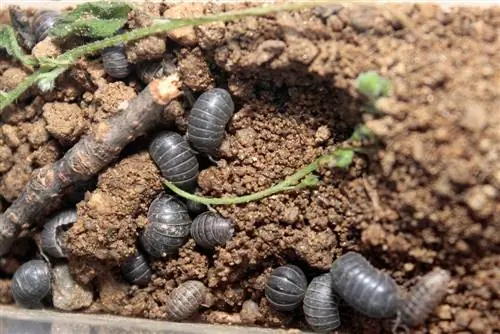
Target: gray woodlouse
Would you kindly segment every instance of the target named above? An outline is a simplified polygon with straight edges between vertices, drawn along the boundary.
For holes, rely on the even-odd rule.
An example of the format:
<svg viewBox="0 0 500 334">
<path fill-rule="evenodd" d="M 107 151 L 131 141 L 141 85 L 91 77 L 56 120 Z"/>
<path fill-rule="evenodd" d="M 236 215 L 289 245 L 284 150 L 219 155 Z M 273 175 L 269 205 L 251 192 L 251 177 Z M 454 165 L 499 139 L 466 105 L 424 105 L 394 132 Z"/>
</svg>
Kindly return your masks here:
<svg viewBox="0 0 500 334">
<path fill-rule="evenodd" d="M 348 252 L 337 259 L 333 264 L 330 272 L 332 279 L 334 289 L 347 304 L 367 316 L 375 318 L 384 318 L 394 316 L 401 300 L 398 293 L 398 287 L 391 277 L 371 265 L 360 253 Z"/>
<path fill-rule="evenodd" d="M 219 245 L 223 245 L 232 238 L 234 231 L 234 226 L 231 220 L 223 217 L 216 213 L 209 211 L 202 213 L 195 218 L 191 226 L 191 234 L 197 245 L 207 249 L 213 248 Z"/>
<path fill-rule="evenodd" d="M 136 73 L 141 80 L 145 83 L 148 84 L 155 79 L 168 76 L 177 72 L 177 69 L 173 55 L 166 55 L 162 60 L 156 61 L 143 61 L 137 64 L 136 69 Z"/>
<path fill-rule="evenodd" d="M 15 31 L 19 42 L 25 49 L 31 51 L 35 44 L 36 44 L 36 40 L 30 20 L 26 12 L 15 6 L 9 6 L 9 13 L 11 24 Z"/>
<path fill-rule="evenodd" d="M 148 218 L 149 222 L 141 236 L 140 239 L 145 251 L 150 255 L 154 257 L 162 257 L 176 252 L 187 240 L 192 222 L 184 204 L 173 196 L 163 193 L 152 202 L 148 214 Z"/>
<path fill-rule="evenodd" d="M 193 191 L 196 186 L 199 168 L 198 160 L 193 153 L 186 140 L 180 134 L 169 131 L 163 131 L 156 135 L 151 142 L 149 146 L 149 151 L 150 155 L 156 164 L 160 169 L 162 174 L 165 178 L 179 187 L 187 191 Z"/>
<path fill-rule="evenodd" d="M 46 297 L 51 291 L 51 275 L 49 265 L 45 262 L 41 260 L 31 260 L 20 266 L 13 276 L 11 284 L 11 290 L 14 298 L 17 304 L 25 308 L 37 308 L 42 307 L 42 299 Z"/>
<path fill-rule="evenodd" d="M 38 12 L 34 15 L 32 25 L 35 36 L 37 42 L 44 40 L 49 34 L 50 29 L 51 29 L 59 18 L 60 15 L 59 12 L 52 10 L 45 10 Z"/>
<path fill-rule="evenodd" d="M 404 299 L 399 310 L 396 322 L 407 326 L 414 327 L 423 324 L 428 317 L 441 302 L 447 292 L 448 285 L 451 279 L 450 273 L 447 271 L 440 268 L 436 268 L 427 274 L 423 276 L 411 290 L 409 296 Z"/>
<path fill-rule="evenodd" d="M 146 286 L 151 279 L 153 272 L 146 259 L 142 253 L 137 250 L 133 255 L 129 256 L 122 265 L 121 269 L 124 276 L 130 283 L 140 286 Z"/>
<path fill-rule="evenodd" d="M 125 47 L 123 43 L 113 46 L 105 48 L 101 51 L 101 55 L 104 69 L 106 73 L 110 76 L 114 78 L 121 79 L 126 77 L 130 74 L 131 70 L 131 66 L 128 62 L 127 57 L 125 51 Z"/>
<path fill-rule="evenodd" d="M 65 258 L 67 257 L 64 240 L 64 230 L 77 221 L 77 211 L 74 209 L 68 209 L 60 212 L 51 218 L 46 222 L 40 235 L 41 239 L 41 247 L 43 252 L 55 258 Z"/>
<path fill-rule="evenodd" d="M 190 280 L 183 283 L 174 289 L 168 297 L 165 307 L 168 320 L 178 321 L 185 320 L 195 313 L 203 302 L 208 291 L 208 290 L 202 282 L 194 280 Z"/>
<path fill-rule="evenodd" d="M 220 88 L 215 88 L 200 95 L 194 104 L 189 116 L 187 134 L 188 140 L 197 151 L 210 155 L 216 155 L 224 137 L 225 127 L 233 115 L 235 107 L 229 92 Z"/>
<path fill-rule="evenodd" d="M 306 321 L 313 330 L 319 332 L 326 332 L 331 331 L 339 327 L 341 323 L 338 307 L 338 296 L 334 293 L 332 285 L 332 280 L 329 273 L 315 277 L 307 288 L 303 302 L 303 309 Z"/>
<path fill-rule="evenodd" d="M 272 308 L 279 311 L 291 311 L 297 308 L 303 300 L 307 286 L 307 280 L 305 275 L 301 269 L 294 265 L 284 265 L 273 270 L 267 282 L 265 289 L 265 295 Z"/>
</svg>

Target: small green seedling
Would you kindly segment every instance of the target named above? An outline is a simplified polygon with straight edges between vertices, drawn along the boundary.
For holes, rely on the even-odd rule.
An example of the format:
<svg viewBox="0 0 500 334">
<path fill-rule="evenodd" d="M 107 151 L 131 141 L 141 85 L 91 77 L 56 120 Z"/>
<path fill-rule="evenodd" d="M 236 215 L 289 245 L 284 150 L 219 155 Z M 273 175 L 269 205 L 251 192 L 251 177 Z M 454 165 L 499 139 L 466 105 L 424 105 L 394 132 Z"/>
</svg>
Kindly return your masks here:
<svg viewBox="0 0 500 334">
<path fill-rule="evenodd" d="M 369 71 L 360 74 L 356 80 L 356 88 L 366 97 L 371 101 L 374 101 L 379 98 L 388 95 L 391 85 L 390 81 L 380 76 L 377 72 L 373 71 Z"/>
</svg>

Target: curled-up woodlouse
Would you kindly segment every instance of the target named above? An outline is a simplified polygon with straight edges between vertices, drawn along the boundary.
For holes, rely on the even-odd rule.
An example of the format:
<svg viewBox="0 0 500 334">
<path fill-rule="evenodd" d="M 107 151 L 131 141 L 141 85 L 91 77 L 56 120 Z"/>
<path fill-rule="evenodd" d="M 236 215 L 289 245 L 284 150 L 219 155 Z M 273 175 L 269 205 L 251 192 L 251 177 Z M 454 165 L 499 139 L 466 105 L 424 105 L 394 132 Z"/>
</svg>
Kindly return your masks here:
<svg viewBox="0 0 500 334">
<path fill-rule="evenodd" d="M 306 321 L 313 330 L 319 332 L 326 332 L 334 330 L 340 326 L 340 317 L 338 307 L 338 297 L 333 290 L 330 274 L 327 273 L 316 277 L 313 279 L 307 288 L 303 302 L 303 309 Z"/>
<path fill-rule="evenodd" d="M 173 55 L 167 54 L 162 60 L 152 61 L 148 60 L 138 63 L 135 68 L 137 76 L 145 83 L 148 84 L 155 79 L 168 76 L 177 72 L 177 67 L 175 63 L 175 59 Z"/>
<path fill-rule="evenodd" d="M 17 304 L 25 308 L 37 308 L 42 307 L 42 300 L 51 292 L 51 276 L 49 264 L 41 260 L 31 260 L 20 266 L 13 276 L 11 287 L 12 294 Z"/>
<path fill-rule="evenodd" d="M 190 280 L 183 283 L 174 289 L 168 297 L 165 307 L 167 319 L 174 321 L 180 321 L 188 318 L 195 313 L 204 301 L 207 294 L 208 290 L 202 282 L 194 280 Z"/>
<path fill-rule="evenodd" d="M 77 219 L 77 211 L 74 209 L 68 209 L 60 212 L 48 220 L 45 224 L 41 234 L 41 247 L 44 253 L 56 258 L 65 258 L 67 257 L 64 239 L 64 233 Z"/>
<path fill-rule="evenodd" d="M 346 303 L 364 315 L 375 318 L 382 318 L 394 316 L 401 300 L 398 293 L 398 287 L 391 277 L 374 267 L 361 255 L 355 252 L 348 252 L 337 259 L 333 264 L 330 272 L 334 289 Z"/>
<path fill-rule="evenodd" d="M 151 279 L 153 272 L 146 259 L 142 253 L 136 250 L 135 254 L 129 256 L 122 265 L 121 269 L 124 276 L 130 283 L 140 286 L 146 286 Z"/>
<path fill-rule="evenodd" d="M 191 226 L 191 234 L 197 245 L 207 249 L 213 248 L 219 245 L 223 245 L 232 238 L 234 231 L 234 226 L 232 221 L 221 216 L 214 212 L 209 211 L 202 213 L 195 218 Z"/>
<path fill-rule="evenodd" d="M 187 142 L 180 134 L 169 131 L 163 131 L 156 135 L 149 145 L 149 154 L 160 169 L 163 176 L 169 181 L 181 188 L 187 191 L 192 191 L 195 189 L 198 175 L 199 167 L 198 161 Z"/>
<path fill-rule="evenodd" d="M 226 126 L 233 115 L 235 107 L 229 92 L 220 88 L 215 88 L 200 95 L 194 104 L 188 118 L 188 123 L 187 136 L 189 141 L 197 151 L 210 155 L 216 154 L 223 140 Z"/>
<path fill-rule="evenodd" d="M 301 269 L 294 265 L 284 265 L 273 270 L 269 278 L 265 287 L 265 295 L 272 308 L 279 311 L 291 311 L 298 307 L 303 300 L 307 286 L 307 280 L 305 275 Z"/>
<path fill-rule="evenodd" d="M 27 50 L 31 51 L 36 43 L 36 38 L 33 31 L 32 26 L 28 17 L 27 13 L 16 6 L 9 6 L 9 13 L 11 24 L 17 35 L 19 43 Z"/>
<path fill-rule="evenodd" d="M 150 255 L 154 257 L 162 257 L 174 253 L 186 242 L 190 232 L 191 220 L 186 207 L 181 201 L 170 195 L 163 193 L 151 203 L 148 213 L 148 223 L 140 238 L 145 251 Z"/>
<path fill-rule="evenodd" d="M 121 43 L 114 46 L 108 47 L 101 50 L 101 55 L 104 69 L 107 74 L 113 78 L 122 79 L 128 76 L 131 71 L 131 67 L 127 60 L 127 57 L 125 51 L 125 47 L 123 43 Z"/>
<path fill-rule="evenodd" d="M 36 13 L 33 18 L 32 24 L 32 28 L 35 35 L 36 41 L 39 42 L 45 39 L 49 34 L 50 30 L 55 24 L 59 18 L 61 14 L 57 11 L 51 10 L 43 10 Z"/>
<path fill-rule="evenodd" d="M 207 206 L 201 203 L 194 201 L 190 200 L 186 200 L 186 205 L 190 214 L 195 217 L 200 214 L 208 210 Z"/>
<path fill-rule="evenodd" d="M 427 274 L 423 276 L 411 290 L 407 298 L 403 300 L 399 309 L 396 324 L 401 324 L 407 326 L 414 327 L 423 324 L 433 310 L 439 305 L 446 294 L 451 277 L 449 272 L 440 268 L 436 268 Z"/>
</svg>

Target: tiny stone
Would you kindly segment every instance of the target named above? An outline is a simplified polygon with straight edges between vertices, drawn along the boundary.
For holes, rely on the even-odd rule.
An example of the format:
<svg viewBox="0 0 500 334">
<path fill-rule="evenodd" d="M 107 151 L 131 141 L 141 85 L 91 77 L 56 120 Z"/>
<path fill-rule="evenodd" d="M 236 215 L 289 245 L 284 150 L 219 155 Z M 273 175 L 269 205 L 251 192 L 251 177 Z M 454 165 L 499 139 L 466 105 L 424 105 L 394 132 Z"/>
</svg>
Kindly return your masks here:
<svg viewBox="0 0 500 334">
<path fill-rule="evenodd" d="M 299 209 L 295 206 L 291 207 L 286 208 L 283 217 L 283 221 L 289 224 L 293 224 L 293 223 L 297 222 L 299 215 Z"/>
<path fill-rule="evenodd" d="M 440 319 L 447 320 L 453 319 L 452 318 L 451 308 L 450 306 L 445 304 L 438 307 L 437 314 L 438 315 Z"/>
<path fill-rule="evenodd" d="M 486 333 L 487 331 L 487 327 L 486 320 L 482 318 L 476 317 L 478 318 L 473 319 L 471 323 L 469 325 L 469 329 L 470 329 L 475 333 Z"/>
<path fill-rule="evenodd" d="M 471 320 L 471 315 L 469 311 L 467 310 L 460 310 L 456 313 L 455 317 L 455 321 L 457 325 L 461 328 L 467 328 Z"/>
<path fill-rule="evenodd" d="M 243 303 L 242 308 L 240 314 L 240 318 L 242 323 L 247 324 L 254 324 L 259 320 L 263 318 L 263 317 L 259 310 L 259 307 L 255 301 L 251 300 L 247 300 Z"/>
<path fill-rule="evenodd" d="M 67 264 L 63 264 L 61 265 L 55 265 L 52 272 L 53 278 L 53 301 L 54 307 L 61 310 L 70 311 L 85 308 L 91 305 L 93 301 L 93 292 L 91 288 L 80 284 L 75 281 L 71 275 Z"/>
<path fill-rule="evenodd" d="M 330 138 L 331 134 L 331 132 L 327 125 L 323 125 L 318 128 L 315 134 L 315 143 L 319 144 L 324 142 L 328 140 Z"/>
<path fill-rule="evenodd" d="M 410 272 L 410 271 L 414 270 L 415 266 L 413 263 L 405 263 L 404 265 L 404 269 L 406 272 Z"/>
</svg>

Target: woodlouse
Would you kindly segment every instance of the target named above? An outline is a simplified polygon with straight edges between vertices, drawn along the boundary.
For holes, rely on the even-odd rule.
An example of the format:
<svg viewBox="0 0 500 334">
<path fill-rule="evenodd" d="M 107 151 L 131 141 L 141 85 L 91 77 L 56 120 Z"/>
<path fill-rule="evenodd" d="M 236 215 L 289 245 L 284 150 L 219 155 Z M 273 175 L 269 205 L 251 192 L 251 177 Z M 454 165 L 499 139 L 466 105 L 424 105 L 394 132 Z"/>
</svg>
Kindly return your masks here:
<svg viewBox="0 0 500 334">
<path fill-rule="evenodd" d="M 124 276 L 130 283 L 140 286 L 146 286 L 151 279 L 153 272 L 144 255 L 141 252 L 137 251 L 134 254 L 129 256 L 122 265 L 121 269 Z"/>
<path fill-rule="evenodd" d="M 11 24 L 15 31 L 19 42 L 25 49 L 31 51 L 36 43 L 36 38 L 33 31 L 29 18 L 26 12 L 15 6 L 9 6 L 9 13 Z"/>
<path fill-rule="evenodd" d="M 149 154 L 160 169 L 163 176 L 168 180 L 184 190 L 193 191 L 196 186 L 199 169 L 198 161 L 187 142 L 180 134 L 169 131 L 163 131 L 156 135 L 151 142 L 149 146 Z"/>
<path fill-rule="evenodd" d="M 148 219 L 149 223 L 142 234 L 140 239 L 145 251 L 150 255 L 154 257 L 162 257 L 174 253 L 186 242 L 190 232 L 191 220 L 186 207 L 181 201 L 170 195 L 163 193 L 151 203 L 148 213 Z"/>
<path fill-rule="evenodd" d="M 197 245 L 207 249 L 213 248 L 219 245 L 223 245 L 232 238 L 234 231 L 234 226 L 231 220 L 223 217 L 216 213 L 209 211 L 202 213 L 195 218 L 191 226 L 191 234 Z"/>
<path fill-rule="evenodd" d="M 60 13 L 58 11 L 50 10 L 44 10 L 36 13 L 33 18 L 32 25 L 33 31 L 35 35 L 36 41 L 39 42 L 45 39 L 49 34 L 50 30 L 54 25 L 60 17 Z"/>
<path fill-rule="evenodd" d="M 340 317 L 338 307 L 338 296 L 334 293 L 330 274 L 327 273 L 316 277 L 313 279 L 307 288 L 303 302 L 303 309 L 306 321 L 313 330 L 319 332 L 326 332 L 334 330 L 340 326 Z"/>
<path fill-rule="evenodd" d="M 267 282 L 265 289 L 265 294 L 268 301 L 275 310 L 282 311 L 291 311 L 298 307 L 303 300 L 307 287 L 307 280 L 305 275 L 301 269 L 294 265 L 284 265 L 273 270 Z"/>
<path fill-rule="evenodd" d="M 171 55 L 166 55 L 162 60 L 156 61 L 143 61 L 137 64 L 136 69 L 136 73 L 141 80 L 145 83 L 148 84 L 155 79 L 168 76 L 177 72 L 177 68 L 175 62 L 175 58 Z"/>
<path fill-rule="evenodd" d="M 104 69 L 106 73 L 110 76 L 114 78 L 121 79 L 126 77 L 130 74 L 131 70 L 131 66 L 128 62 L 127 57 L 125 51 L 125 47 L 123 43 L 113 46 L 105 48 L 101 51 L 101 55 Z"/>
<path fill-rule="evenodd" d="M 44 253 L 56 258 L 65 258 L 67 257 L 64 239 L 64 231 L 77 221 L 77 213 L 76 209 L 68 209 L 60 212 L 48 220 L 45 224 L 40 236 L 41 236 L 41 247 Z"/>
<path fill-rule="evenodd" d="M 42 299 L 46 297 L 51 291 L 51 275 L 49 265 L 45 262 L 41 260 L 31 260 L 20 266 L 13 276 L 11 287 L 12 294 L 17 304 L 26 308 L 37 308 L 42 307 Z"/>
<path fill-rule="evenodd" d="M 197 151 L 210 155 L 216 155 L 224 137 L 225 127 L 233 115 L 235 107 L 229 92 L 220 88 L 215 88 L 200 95 L 194 104 L 192 109 L 188 118 L 188 127 L 187 132 L 188 140 Z"/>
<path fill-rule="evenodd" d="M 208 210 L 207 206 L 201 203 L 195 201 L 187 200 L 186 201 L 186 205 L 188 210 L 191 215 L 195 217 L 200 214 Z"/>
<path fill-rule="evenodd" d="M 367 316 L 375 318 L 382 318 L 394 316 L 400 303 L 400 299 L 397 285 L 391 277 L 372 266 L 363 256 L 355 252 L 348 252 L 337 259 L 333 264 L 330 272 L 334 289 L 347 304 Z"/>
<path fill-rule="evenodd" d="M 411 290 L 409 296 L 402 301 L 401 306 L 398 312 L 398 319 L 396 322 L 407 326 L 414 327 L 423 324 L 428 317 L 441 302 L 447 292 L 448 285 L 451 279 L 450 273 L 447 271 L 440 268 L 436 268 L 427 274 L 423 276 Z"/>
<path fill-rule="evenodd" d="M 180 321 L 189 318 L 192 314 L 196 312 L 204 300 L 208 290 L 202 282 L 194 280 L 190 280 L 181 284 L 172 291 L 167 300 L 165 307 L 167 319 L 175 321 Z"/>
</svg>

